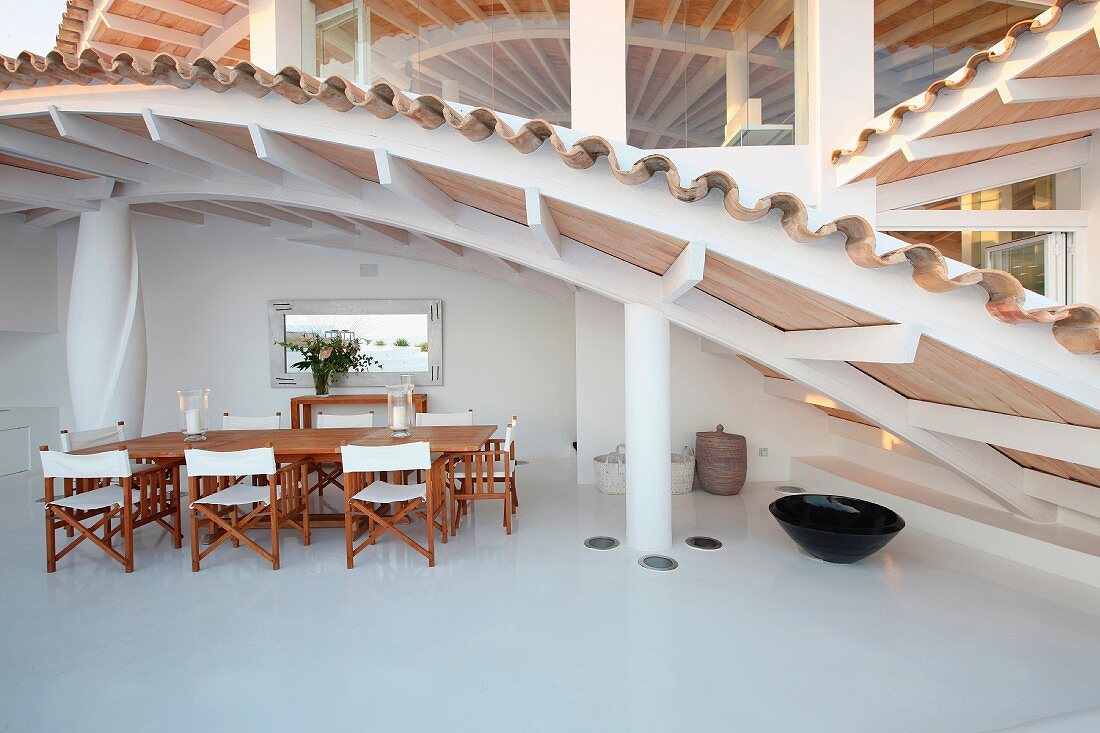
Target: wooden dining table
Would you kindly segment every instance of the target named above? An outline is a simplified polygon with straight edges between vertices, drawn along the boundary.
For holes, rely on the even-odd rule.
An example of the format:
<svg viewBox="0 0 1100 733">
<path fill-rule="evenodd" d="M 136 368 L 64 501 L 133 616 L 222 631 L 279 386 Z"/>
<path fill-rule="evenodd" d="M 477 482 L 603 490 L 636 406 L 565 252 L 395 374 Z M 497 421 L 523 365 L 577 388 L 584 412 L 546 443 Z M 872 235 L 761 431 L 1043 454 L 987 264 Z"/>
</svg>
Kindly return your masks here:
<svg viewBox="0 0 1100 733">
<path fill-rule="evenodd" d="M 72 452 L 82 454 L 105 452 L 126 447 L 132 459 L 162 463 L 176 462 L 184 459 L 184 451 L 189 447 L 202 450 L 231 451 L 272 446 L 278 463 L 288 463 L 307 458 L 315 462 L 341 462 L 341 444 L 373 446 L 387 446 L 427 440 L 431 452 L 446 455 L 469 453 L 481 450 L 497 430 L 497 425 L 472 425 L 468 426 L 429 426 L 412 428 L 409 438 L 393 438 L 390 428 L 355 428 L 228 430 L 207 431 L 205 441 L 185 442 L 181 432 L 162 433 L 110 443 Z M 311 513 L 310 527 L 344 527 L 344 513 Z"/>
</svg>

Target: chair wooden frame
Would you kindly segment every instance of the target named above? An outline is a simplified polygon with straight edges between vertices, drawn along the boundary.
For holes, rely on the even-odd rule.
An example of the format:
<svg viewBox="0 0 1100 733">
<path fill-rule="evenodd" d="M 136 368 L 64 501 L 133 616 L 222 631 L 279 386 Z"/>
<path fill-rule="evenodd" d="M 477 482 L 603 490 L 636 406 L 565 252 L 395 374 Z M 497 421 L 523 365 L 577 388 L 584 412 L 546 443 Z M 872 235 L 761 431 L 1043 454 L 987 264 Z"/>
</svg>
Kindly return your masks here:
<svg viewBox="0 0 1100 733">
<path fill-rule="evenodd" d="M 354 415 L 335 415 L 331 414 L 327 415 L 318 409 L 314 426 L 318 428 L 335 427 L 356 427 L 373 428 L 374 410 Z M 342 465 L 338 462 L 315 462 L 312 469 L 318 474 L 317 482 L 309 489 L 312 491 L 316 490 L 320 496 L 323 496 L 325 486 L 334 485 L 343 492 L 344 486 L 340 478 L 342 474 Z M 368 418 L 371 424 L 367 426 L 356 425 L 354 420 L 339 420 L 339 418 Z M 326 418 L 331 419 L 336 418 L 338 424 L 325 426 Z M 332 466 L 332 470 L 327 470 L 327 466 Z"/>
<path fill-rule="evenodd" d="M 429 465 L 424 497 L 381 503 L 370 502 L 353 498 L 359 492 L 374 482 L 376 477 L 389 471 L 403 486 L 410 470 L 417 470 L 414 466 L 407 469 L 389 468 L 376 471 L 350 471 L 344 465 L 345 519 L 345 536 L 347 567 L 353 570 L 355 557 L 366 548 L 372 545 L 386 532 L 390 532 L 427 559 L 429 567 L 434 567 L 435 561 L 434 534 L 439 530 L 443 544 L 448 542 L 447 504 L 442 478 L 442 467 L 446 457 L 440 457 Z M 422 545 L 396 526 L 411 516 L 424 519 L 426 530 L 426 543 Z M 355 541 L 363 533 L 361 525 L 365 520 L 365 538 L 357 545 Z M 393 507 L 388 514 L 382 514 L 381 506 Z"/>
<path fill-rule="evenodd" d="M 269 495 L 267 501 L 254 503 L 252 509 L 242 516 L 239 504 L 221 504 L 195 503 L 198 499 L 211 496 L 238 483 L 237 476 L 188 476 L 189 490 L 191 498 L 190 532 L 193 572 L 199 572 L 201 561 L 228 539 L 233 548 L 238 548 L 242 543 L 271 563 L 273 571 L 280 569 L 280 549 L 279 530 L 281 526 L 288 526 L 300 532 L 305 546 L 310 545 L 310 531 L 308 501 L 308 475 L 310 463 L 307 458 L 277 467 L 274 473 L 265 475 Z M 262 529 L 264 524 L 270 529 L 271 549 L 264 548 L 245 533 L 252 529 Z M 208 527 L 213 535 L 214 528 L 222 530 L 205 549 L 200 549 L 199 536 L 201 527 Z"/>
<path fill-rule="evenodd" d="M 483 450 L 449 456 L 442 467 L 445 486 L 450 489 L 451 517 L 450 535 L 455 535 L 463 515 L 467 514 L 472 501 L 501 500 L 504 504 L 503 525 L 510 536 L 512 529 L 512 517 L 518 510 L 518 493 L 516 487 L 514 470 L 515 448 L 513 434 L 518 419 L 514 415 L 507 429 L 507 438 L 487 440 Z M 503 491 L 496 491 L 497 484 L 503 484 Z"/>
<path fill-rule="evenodd" d="M 156 464 L 122 477 L 82 478 L 63 478 L 63 498 L 110 486 L 113 480 L 117 480 L 124 499 L 137 490 L 136 500 L 101 508 L 83 510 L 51 504 L 58 498 L 55 478 L 47 477 L 44 481 L 47 572 L 56 572 L 57 562 L 86 540 L 97 546 L 113 559 L 121 564 L 127 573 L 135 571 L 133 533 L 135 529 L 150 523 L 157 523 L 171 536 L 175 550 L 182 547 L 182 515 L 180 501 L 180 461 L 169 464 Z M 76 538 L 58 550 L 55 532 L 64 528 L 67 536 Z M 121 553 L 113 547 L 113 538 L 119 533 L 122 537 L 123 549 Z M 49 451 L 48 446 L 41 446 L 39 451 Z M 85 523 L 98 517 L 91 526 Z M 102 529 L 102 536 L 95 535 Z"/>
</svg>

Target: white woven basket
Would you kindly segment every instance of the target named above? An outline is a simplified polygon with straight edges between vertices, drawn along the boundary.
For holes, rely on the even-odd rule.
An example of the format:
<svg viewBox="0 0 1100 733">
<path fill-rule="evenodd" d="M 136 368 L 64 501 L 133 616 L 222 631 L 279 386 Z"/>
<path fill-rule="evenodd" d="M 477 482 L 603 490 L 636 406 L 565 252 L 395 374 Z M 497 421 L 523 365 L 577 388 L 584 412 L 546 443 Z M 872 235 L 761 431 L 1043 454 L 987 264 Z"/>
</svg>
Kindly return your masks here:
<svg viewBox="0 0 1100 733">
<path fill-rule="evenodd" d="M 599 490 L 604 494 L 619 495 L 626 493 L 625 452 L 625 444 L 619 444 L 614 452 L 594 457 L 594 466 Z M 671 468 L 672 478 L 671 494 L 688 494 L 692 489 L 695 465 L 694 452 L 686 445 L 680 453 L 671 455 L 672 464 Z"/>
</svg>

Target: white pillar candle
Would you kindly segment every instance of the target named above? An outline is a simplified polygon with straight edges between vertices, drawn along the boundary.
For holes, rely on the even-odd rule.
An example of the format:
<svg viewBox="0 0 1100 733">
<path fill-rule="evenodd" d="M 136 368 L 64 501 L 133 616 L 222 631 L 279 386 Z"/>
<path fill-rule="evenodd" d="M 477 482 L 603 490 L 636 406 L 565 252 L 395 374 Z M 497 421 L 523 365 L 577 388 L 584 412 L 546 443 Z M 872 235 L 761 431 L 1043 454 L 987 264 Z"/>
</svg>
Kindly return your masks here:
<svg viewBox="0 0 1100 733">
<path fill-rule="evenodd" d="M 184 414 L 185 422 L 185 433 L 190 434 L 196 434 L 201 433 L 202 429 L 201 426 L 199 410 L 194 408 L 185 410 Z"/>
<path fill-rule="evenodd" d="M 395 405 L 393 408 L 393 423 L 392 427 L 395 429 L 404 430 L 408 427 L 407 409 L 405 405 Z"/>
</svg>

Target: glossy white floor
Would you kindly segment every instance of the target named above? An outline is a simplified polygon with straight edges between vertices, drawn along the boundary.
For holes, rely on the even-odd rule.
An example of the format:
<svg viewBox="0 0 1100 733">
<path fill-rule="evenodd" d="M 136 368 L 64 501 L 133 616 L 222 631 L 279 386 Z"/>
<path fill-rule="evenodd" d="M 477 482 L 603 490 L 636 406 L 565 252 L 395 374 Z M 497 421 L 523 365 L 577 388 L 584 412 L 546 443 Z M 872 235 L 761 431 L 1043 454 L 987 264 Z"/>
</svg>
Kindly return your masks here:
<svg viewBox="0 0 1100 733">
<path fill-rule="evenodd" d="M 1100 705 L 1100 592 L 962 548 L 907 528 L 887 550 L 856 566 L 833 566 L 801 556 L 767 513 L 773 485 L 750 485 L 739 498 L 695 493 L 675 499 L 678 570 L 665 574 L 642 569 L 630 548 L 597 553 L 581 546 L 593 534 L 623 535 L 623 500 L 570 484 L 571 465 L 536 461 L 522 478 L 520 514 L 515 535 L 505 538 L 497 511 L 484 507 L 454 542 L 442 548 L 434 570 L 393 539 L 366 553 L 356 570 L 345 570 L 341 532 L 317 531 L 310 549 L 291 535 L 284 545 L 283 569 L 275 573 L 246 548 L 217 552 L 198 575 L 190 572 L 188 549 L 175 552 L 153 526 L 140 532 L 137 572 L 128 576 L 92 547 L 76 552 L 52 576 L 44 573 L 41 514 L 37 479 L 0 480 L 0 727 L 14 731 L 101 730 L 337 730 L 354 719 L 380 731 L 501 731 L 983 731 Z M 681 541 L 692 532 L 717 536 L 726 546 L 715 553 L 689 549 Z M 1057 730 L 1098 730 L 1091 712 L 1062 719 Z"/>
</svg>

